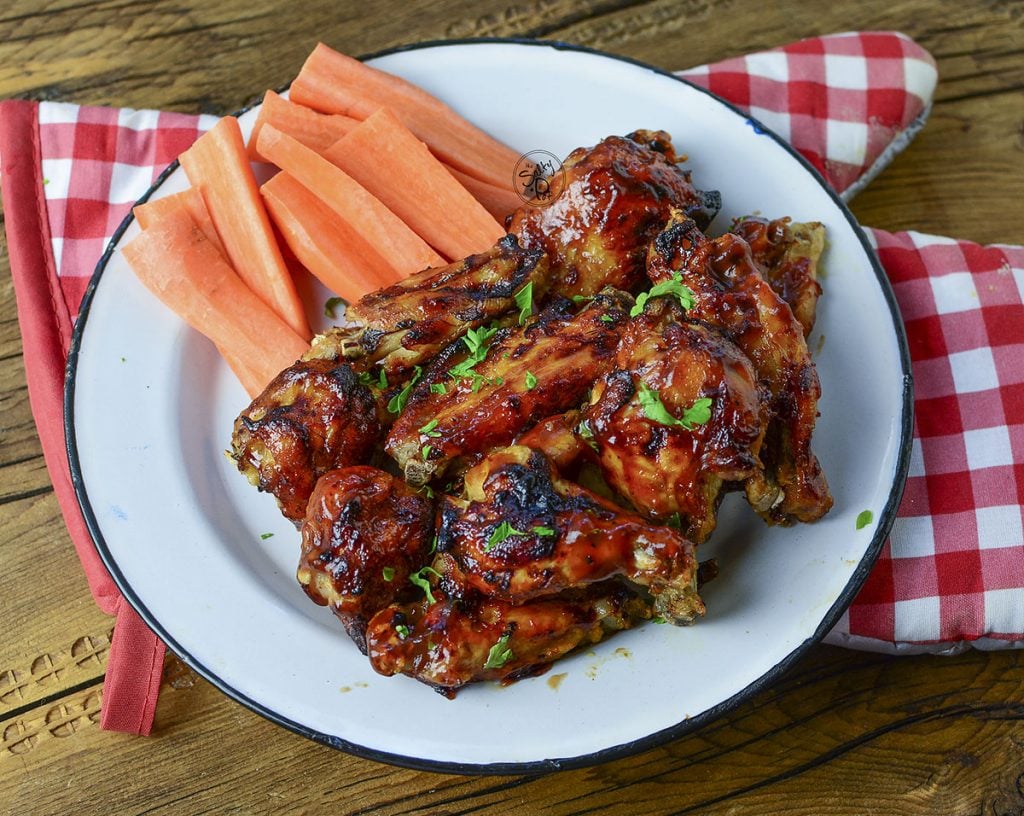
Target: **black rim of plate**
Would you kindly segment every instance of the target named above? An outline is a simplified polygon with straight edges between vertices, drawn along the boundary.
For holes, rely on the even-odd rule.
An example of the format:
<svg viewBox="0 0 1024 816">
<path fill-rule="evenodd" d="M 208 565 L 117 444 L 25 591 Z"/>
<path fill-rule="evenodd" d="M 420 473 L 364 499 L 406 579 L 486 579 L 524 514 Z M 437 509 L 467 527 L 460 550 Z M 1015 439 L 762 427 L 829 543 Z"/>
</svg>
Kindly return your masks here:
<svg viewBox="0 0 1024 816">
<path fill-rule="evenodd" d="M 74 401 L 78 358 L 87 321 L 98 285 L 113 252 L 133 219 L 131 212 L 122 222 L 99 260 L 83 299 L 70 346 L 65 378 L 64 417 L 71 478 L 84 519 L 104 563 L 124 596 L 144 621 L 181 660 L 232 699 L 273 722 L 310 739 L 357 756 L 416 770 L 476 775 L 497 774 L 535 774 L 589 766 L 629 756 L 656 747 L 699 729 L 772 685 L 836 624 L 866 579 L 892 526 L 905 484 L 910 458 L 913 421 L 913 386 L 907 337 L 891 286 L 866 235 L 838 194 L 827 184 L 817 170 L 786 141 L 745 112 L 707 90 L 663 70 L 631 58 L 559 41 L 497 37 L 489 38 L 436 40 L 395 47 L 359 57 L 366 60 L 403 52 L 448 46 L 507 44 L 538 47 L 589 54 L 626 63 L 686 85 L 710 97 L 748 121 L 781 146 L 811 174 L 839 208 L 862 245 L 888 305 L 898 346 L 903 380 L 901 433 L 894 482 L 872 540 L 842 593 L 832 605 L 812 635 L 766 673 L 724 701 L 682 722 L 632 741 L 584 755 L 533 761 L 478 764 L 424 759 L 368 748 L 291 721 L 224 682 L 217 674 L 194 659 L 153 616 L 120 571 L 107 545 L 89 500 L 80 465 L 74 419 Z M 145 202 L 179 166 L 176 160 L 163 171 L 138 202 Z"/>
</svg>

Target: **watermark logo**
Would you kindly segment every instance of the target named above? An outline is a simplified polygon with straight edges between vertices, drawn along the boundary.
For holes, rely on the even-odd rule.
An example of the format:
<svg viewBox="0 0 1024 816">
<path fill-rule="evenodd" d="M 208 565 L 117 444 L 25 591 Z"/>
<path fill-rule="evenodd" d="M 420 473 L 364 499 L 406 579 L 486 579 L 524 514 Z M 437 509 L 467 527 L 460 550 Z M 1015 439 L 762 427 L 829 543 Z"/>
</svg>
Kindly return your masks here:
<svg viewBox="0 0 1024 816">
<path fill-rule="evenodd" d="M 513 187 L 521 199 L 528 205 L 540 207 L 548 206 L 560 196 L 565 187 L 565 172 L 561 162 L 554 154 L 544 150 L 533 150 L 520 157 L 514 168 Z"/>
</svg>

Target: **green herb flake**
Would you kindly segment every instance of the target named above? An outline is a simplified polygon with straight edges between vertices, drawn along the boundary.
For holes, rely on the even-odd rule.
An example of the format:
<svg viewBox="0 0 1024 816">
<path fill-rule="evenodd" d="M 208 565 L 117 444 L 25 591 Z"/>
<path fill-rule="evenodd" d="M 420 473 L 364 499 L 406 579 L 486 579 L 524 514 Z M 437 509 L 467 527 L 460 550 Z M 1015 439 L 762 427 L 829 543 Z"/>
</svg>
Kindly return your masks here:
<svg viewBox="0 0 1024 816">
<path fill-rule="evenodd" d="M 520 326 L 524 325 L 532 313 L 533 309 L 533 284 L 532 281 L 526 284 L 514 297 L 515 302 L 520 311 L 518 321 Z"/>
<path fill-rule="evenodd" d="M 435 493 L 433 489 L 428 485 L 423 485 L 419 490 L 429 499 L 434 499 Z"/>
<path fill-rule="evenodd" d="M 438 394 L 443 395 L 447 393 L 447 389 L 444 383 L 432 383 L 430 386 L 430 392 L 434 394 Z"/>
<path fill-rule="evenodd" d="M 610 315 L 606 314 L 602 314 L 600 318 L 601 321 L 607 323 L 614 323 L 614 318 Z"/>
<path fill-rule="evenodd" d="M 428 554 L 432 554 L 436 552 L 438 544 L 438 536 L 435 534 L 432 540 L 431 546 Z"/>
<path fill-rule="evenodd" d="M 403 624 L 399 624 L 395 626 L 396 633 L 403 639 L 407 639 L 410 633 L 409 627 Z"/>
<path fill-rule="evenodd" d="M 651 618 L 651 622 L 655 624 L 666 624 L 667 622 L 665 618 L 661 616 L 656 616 Z"/>
<path fill-rule="evenodd" d="M 382 574 L 383 578 L 386 582 L 390 582 L 394 579 L 395 571 L 393 567 L 387 566 L 382 569 Z"/>
<path fill-rule="evenodd" d="M 527 390 L 532 390 L 537 387 L 538 382 L 537 377 L 528 370 L 525 375 L 525 383 Z"/>
<path fill-rule="evenodd" d="M 697 399 L 689 408 L 685 409 L 683 417 L 678 419 L 671 414 L 661 401 L 658 392 L 648 388 L 645 383 L 641 382 L 637 392 L 637 396 L 647 418 L 664 425 L 681 427 L 687 430 L 692 430 L 694 426 L 703 424 L 710 420 L 712 400 L 708 398 Z"/>
<path fill-rule="evenodd" d="M 594 299 L 594 295 L 574 295 L 570 297 L 574 304 L 578 304 L 589 301 Z"/>
<path fill-rule="evenodd" d="M 427 600 L 429 604 L 435 604 L 436 600 L 431 590 L 429 579 L 424 574 L 431 573 L 437 577 L 441 577 L 439 572 L 429 566 L 425 566 L 408 577 L 410 582 L 424 591 Z"/>
<path fill-rule="evenodd" d="M 421 448 L 421 455 L 423 460 L 426 461 L 428 458 L 432 450 L 433 450 L 431 445 L 427 444 Z"/>
<path fill-rule="evenodd" d="M 260 536 L 261 540 L 266 540 L 273 537 L 275 533 L 269 532 L 265 532 L 267 533 L 262 533 Z"/>
<path fill-rule="evenodd" d="M 531 531 L 536 535 L 541 536 L 555 536 L 558 532 L 554 529 L 549 527 L 543 526 L 534 526 Z"/>
<path fill-rule="evenodd" d="M 873 512 L 870 510 L 864 510 L 859 513 L 856 519 L 856 529 L 859 530 L 870 524 L 873 520 Z"/>
<path fill-rule="evenodd" d="M 497 525 L 490 535 L 484 548 L 485 552 L 489 551 L 510 537 L 515 536 L 522 536 L 527 534 L 514 528 L 506 521 L 502 521 L 499 525 Z"/>
<path fill-rule="evenodd" d="M 325 316 L 332 319 L 337 317 L 336 311 L 338 307 L 344 304 L 344 300 L 339 297 L 331 297 L 325 302 L 324 311 Z"/>
<path fill-rule="evenodd" d="M 486 661 L 484 665 L 484 669 L 500 669 L 510 661 L 514 659 L 514 654 L 508 645 L 510 638 L 510 633 L 505 633 L 490 649 Z"/>
<path fill-rule="evenodd" d="M 441 436 L 440 432 L 435 430 L 440 422 L 436 418 L 419 428 L 419 433 L 420 433 L 432 438 L 436 438 Z"/>
<path fill-rule="evenodd" d="M 666 296 L 675 296 L 684 310 L 690 310 L 694 304 L 694 293 L 689 287 L 682 283 L 682 277 L 680 273 L 675 273 L 672 278 L 654 285 L 650 290 L 641 293 L 637 296 L 635 305 L 630 310 L 630 317 L 636 317 L 642 313 L 648 301 L 652 298 Z"/>
<path fill-rule="evenodd" d="M 388 411 L 393 414 L 399 414 L 405 407 L 413 389 L 421 377 L 422 371 L 421 366 L 415 366 L 413 377 L 398 394 L 391 398 L 387 406 Z"/>
<path fill-rule="evenodd" d="M 380 370 L 378 381 L 378 388 L 381 390 L 385 390 L 389 385 L 386 372 L 382 367 Z"/>
</svg>

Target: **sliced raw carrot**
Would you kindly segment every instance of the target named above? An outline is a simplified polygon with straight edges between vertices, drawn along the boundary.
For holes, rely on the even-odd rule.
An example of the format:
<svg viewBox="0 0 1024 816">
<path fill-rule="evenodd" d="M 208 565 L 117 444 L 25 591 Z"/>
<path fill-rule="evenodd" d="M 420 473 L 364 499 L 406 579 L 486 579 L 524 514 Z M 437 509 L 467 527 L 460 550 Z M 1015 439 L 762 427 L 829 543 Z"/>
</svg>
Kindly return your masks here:
<svg viewBox="0 0 1024 816">
<path fill-rule="evenodd" d="M 324 113 L 341 114 L 364 120 L 381 107 L 391 108 L 405 125 L 444 162 L 474 177 L 499 187 L 508 184 L 519 156 L 516 152 L 466 120 L 442 102 L 414 84 L 339 53 L 320 42 L 307 59 L 289 90 L 291 100 Z"/>
<path fill-rule="evenodd" d="M 181 155 L 180 162 L 193 186 L 200 191 L 231 265 L 254 292 L 302 337 L 309 338 L 311 334 L 303 306 L 277 246 L 245 149 L 237 120 L 226 116 Z"/>
<path fill-rule="evenodd" d="M 226 353 L 226 358 L 250 395 L 256 397 L 276 375 L 308 350 L 308 343 L 294 331 L 244 283 L 183 207 L 169 209 L 123 248 L 124 256 L 142 283 L 189 325 L 209 338 Z"/>
<path fill-rule="evenodd" d="M 382 108 L 370 116 L 324 152 L 324 156 L 369 191 L 427 242 L 450 260 L 456 260 L 486 250 L 505 234 L 504 230 L 478 201 L 462 186 L 420 140 L 409 131 L 389 109 Z"/>
<path fill-rule="evenodd" d="M 184 207 L 204 234 L 226 259 L 227 255 L 201 195 L 195 187 L 190 187 L 184 191 L 162 198 L 149 201 L 134 208 L 133 213 L 141 228 L 146 229 L 154 222 L 159 220 L 168 211 Z"/>
<path fill-rule="evenodd" d="M 429 267 L 444 265 L 445 261 L 393 212 L 353 179 L 325 158 L 286 134 L 266 124 L 261 130 L 258 140 L 258 152 L 292 176 L 336 213 L 402 277 Z"/>
<path fill-rule="evenodd" d="M 382 258 L 366 240 L 328 206 L 288 173 L 281 171 L 260 188 L 268 210 L 285 242 L 301 263 L 328 288 L 349 302 L 354 302 L 369 292 L 394 284 L 404 277 Z"/>
<path fill-rule="evenodd" d="M 449 171 L 457 181 L 481 203 L 500 224 L 504 224 L 505 218 L 523 205 L 523 201 L 512 188 L 512 179 L 504 186 L 496 186 L 487 182 L 483 182 L 452 167 L 448 167 Z"/>
<path fill-rule="evenodd" d="M 248 149 L 250 158 L 255 161 L 267 161 L 256 151 L 256 142 L 263 125 L 268 124 L 289 135 L 317 152 L 321 153 L 356 126 L 359 120 L 338 114 L 324 114 L 290 101 L 271 90 L 267 90 L 259 110 L 256 122 L 249 138 Z"/>
</svg>

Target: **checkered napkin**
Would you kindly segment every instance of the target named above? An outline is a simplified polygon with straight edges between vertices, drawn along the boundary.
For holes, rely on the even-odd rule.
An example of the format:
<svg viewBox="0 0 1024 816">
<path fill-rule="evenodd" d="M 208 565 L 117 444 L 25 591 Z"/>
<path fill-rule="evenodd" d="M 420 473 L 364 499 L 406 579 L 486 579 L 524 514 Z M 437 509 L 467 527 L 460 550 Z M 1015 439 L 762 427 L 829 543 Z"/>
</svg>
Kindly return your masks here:
<svg viewBox="0 0 1024 816">
<path fill-rule="evenodd" d="M 1021 516 L 1024 451 L 1024 312 L 1021 301 L 1024 248 L 999 246 L 987 247 L 914 233 L 869 232 L 894 286 L 910 338 L 917 392 L 917 420 L 910 480 L 891 538 L 867 583 L 829 640 L 861 648 L 949 650 L 964 643 L 1024 645 L 1024 551 Z M 97 555 L 79 512 L 68 474 L 61 415 L 63 368 L 72 324 L 87 282 L 115 227 L 164 166 L 214 122 L 213 118 L 46 103 L 0 102 L 0 158 L 8 240 L 23 337 L 30 399 L 56 493 L 98 605 L 117 617 L 104 690 L 103 727 L 148 734 L 159 689 L 163 647 L 121 597 Z M 681 73 L 725 98 L 791 141 L 844 197 L 852 196 L 907 143 L 926 118 L 936 78 L 932 57 L 902 34 L 881 32 L 827 36 Z"/>
</svg>

